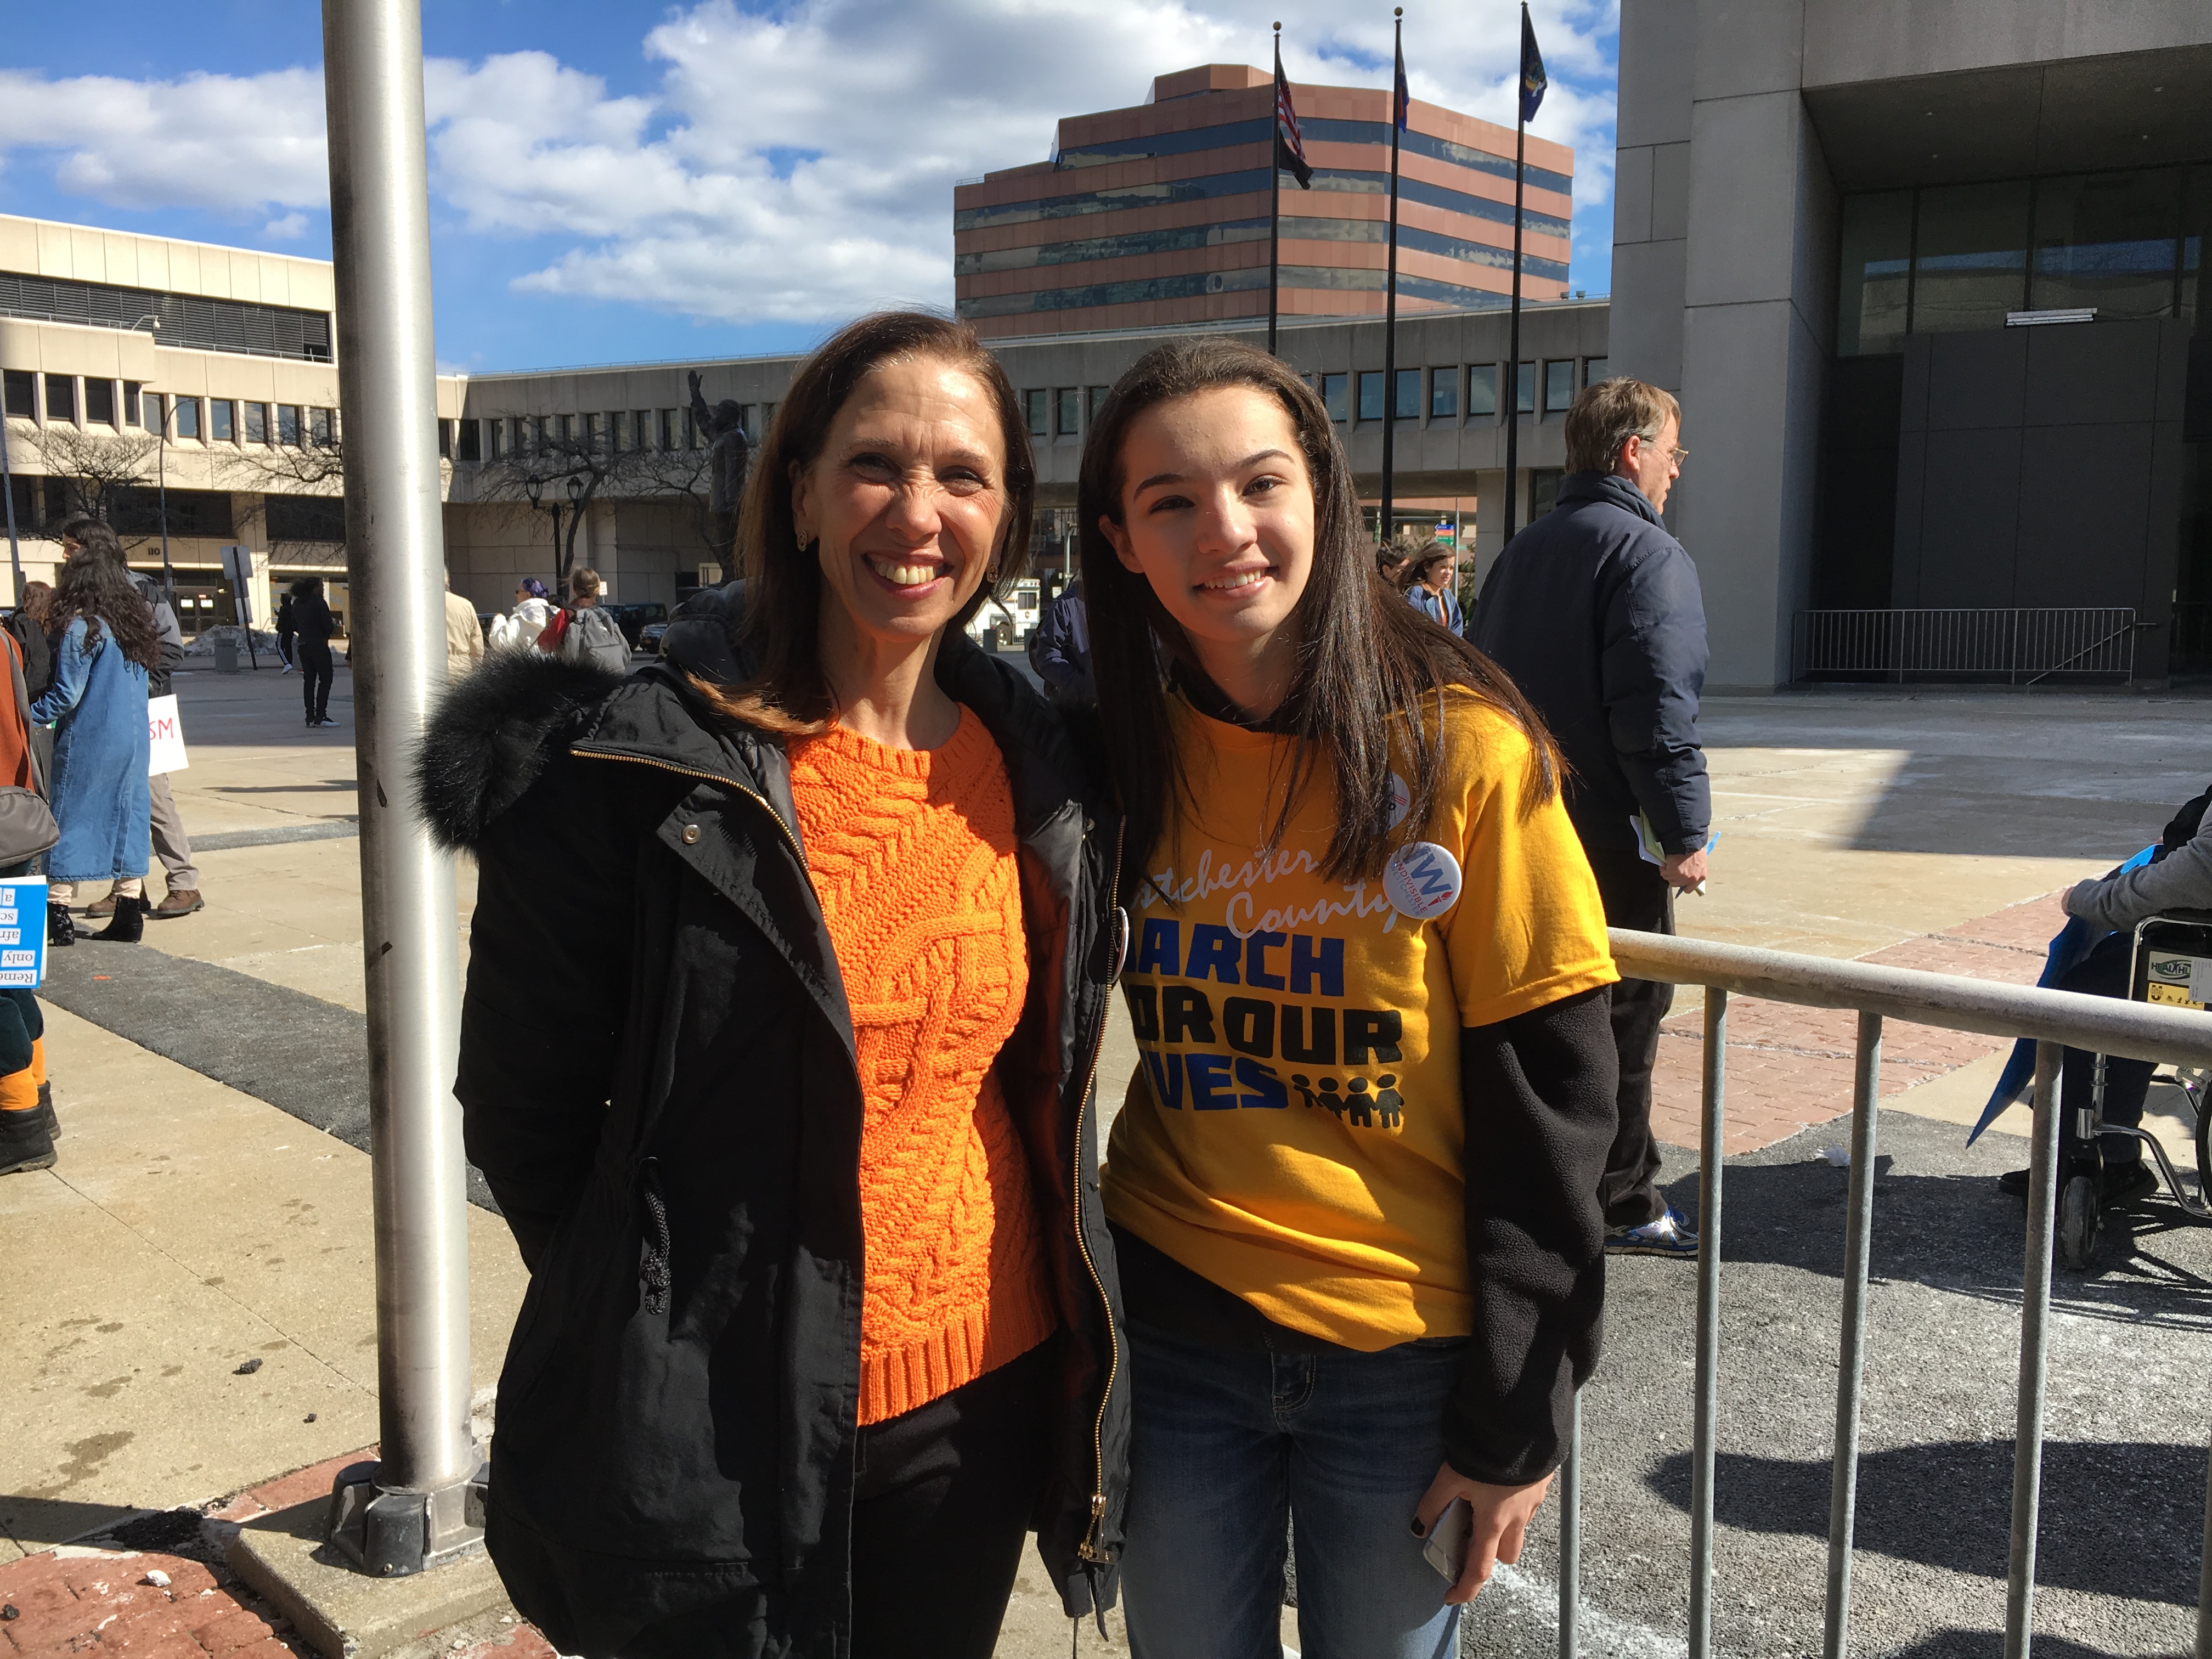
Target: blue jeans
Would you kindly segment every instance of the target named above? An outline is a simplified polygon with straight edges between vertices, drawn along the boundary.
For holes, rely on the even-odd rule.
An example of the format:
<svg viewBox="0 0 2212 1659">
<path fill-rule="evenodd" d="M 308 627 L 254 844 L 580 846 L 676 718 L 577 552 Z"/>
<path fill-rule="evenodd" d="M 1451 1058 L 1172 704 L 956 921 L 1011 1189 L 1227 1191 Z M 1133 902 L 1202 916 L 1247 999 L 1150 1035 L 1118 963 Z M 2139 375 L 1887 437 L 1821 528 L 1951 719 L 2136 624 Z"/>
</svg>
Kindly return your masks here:
<svg viewBox="0 0 2212 1659">
<path fill-rule="evenodd" d="M 1416 1505 L 1443 1462 L 1442 1414 L 1467 1339 L 1425 1339 L 1375 1353 L 1291 1354 L 1208 1348 L 1139 1324 L 1130 1327 L 1133 1399 L 1132 1471 L 1123 1579 L 1133 1659 L 1278 1659 L 1286 1522 L 1294 1521 L 1300 1650 L 1309 1659 L 1448 1659 L 1455 1650 L 1459 1610 L 1443 1603 L 1449 1584 L 1427 1562 L 1410 1527 Z"/>
</svg>

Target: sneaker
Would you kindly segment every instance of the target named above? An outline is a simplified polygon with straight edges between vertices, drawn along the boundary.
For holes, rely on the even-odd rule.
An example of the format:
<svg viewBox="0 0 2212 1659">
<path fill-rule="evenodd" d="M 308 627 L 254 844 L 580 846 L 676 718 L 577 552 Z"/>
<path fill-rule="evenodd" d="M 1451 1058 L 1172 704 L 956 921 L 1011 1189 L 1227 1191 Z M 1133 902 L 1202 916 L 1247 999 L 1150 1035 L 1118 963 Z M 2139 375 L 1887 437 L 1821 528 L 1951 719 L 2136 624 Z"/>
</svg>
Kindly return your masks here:
<svg viewBox="0 0 2212 1659">
<path fill-rule="evenodd" d="M 1608 1255 L 1639 1255 L 1694 1258 L 1698 1249 L 1698 1235 L 1687 1228 L 1686 1218 L 1670 1206 L 1662 1217 L 1651 1222 L 1635 1226 L 1608 1228 L 1604 1248 Z"/>
</svg>

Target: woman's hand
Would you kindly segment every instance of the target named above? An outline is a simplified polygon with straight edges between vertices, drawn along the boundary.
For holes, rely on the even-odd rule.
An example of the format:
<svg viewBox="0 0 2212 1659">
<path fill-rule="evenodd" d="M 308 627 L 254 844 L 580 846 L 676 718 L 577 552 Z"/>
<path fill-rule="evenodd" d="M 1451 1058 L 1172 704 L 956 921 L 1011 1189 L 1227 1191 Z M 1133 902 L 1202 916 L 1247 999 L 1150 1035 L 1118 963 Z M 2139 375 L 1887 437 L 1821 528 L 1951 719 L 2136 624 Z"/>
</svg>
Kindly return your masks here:
<svg viewBox="0 0 2212 1659">
<path fill-rule="evenodd" d="M 1415 1534 L 1425 1539 L 1441 1516 L 1455 1499 L 1465 1498 L 1471 1510 L 1472 1526 L 1467 1557 L 1461 1577 L 1443 1597 L 1448 1605 L 1470 1602 L 1490 1578 L 1498 1561 L 1514 1565 L 1520 1559 L 1526 1529 L 1548 1491 L 1553 1476 L 1519 1486 L 1493 1485 L 1470 1480 L 1444 1462 L 1417 1506 L 1414 1519 Z"/>
</svg>

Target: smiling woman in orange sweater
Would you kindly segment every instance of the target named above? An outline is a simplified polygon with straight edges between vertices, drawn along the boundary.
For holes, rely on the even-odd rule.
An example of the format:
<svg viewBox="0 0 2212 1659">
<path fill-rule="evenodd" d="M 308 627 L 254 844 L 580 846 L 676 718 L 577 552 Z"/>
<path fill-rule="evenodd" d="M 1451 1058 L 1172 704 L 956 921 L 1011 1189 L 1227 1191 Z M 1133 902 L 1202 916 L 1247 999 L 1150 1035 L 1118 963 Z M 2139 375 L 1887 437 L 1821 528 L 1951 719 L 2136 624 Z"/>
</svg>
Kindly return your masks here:
<svg viewBox="0 0 2212 1659">
<path fill-rule="evenodd" d="M 1055 713 L 1018 672 L 970 644 L 962 625 L 1027 548 L 1034 473 L 1019 404 L 1002 371 L 963 325 L 896 313 L 850 325 L 801 368 L 780 409 L 744 513 L 744 594 L 703 594 L 678 614 L 658 661 L 620 681 L 537 653 L 495 659 L 456 690 L 434 731 L 423 787 L 434 822 L 482 865 L 459 1082 L 467 1137 L 534 1273 L 503 1378 L 487 1540 L 515 1602 L 566 1652 L 647 1659 L 793 1652 L 988 1659 L 1030 1529 L 1073 1615 L 1114 1598 L 1126 1439 L 1110 1255 L 1087 1107 L 1111 981 L 1126 930 L 1111 898 L 1115 823 Z M 599 902 L 549 926 L 532 888 L 545 867 L 592 868 Z M 564 1011 L 564 1042 L 543 1042 L 545 1006 Z M 472 797 L 449 774 L 491 770 Z"/>
</svg>

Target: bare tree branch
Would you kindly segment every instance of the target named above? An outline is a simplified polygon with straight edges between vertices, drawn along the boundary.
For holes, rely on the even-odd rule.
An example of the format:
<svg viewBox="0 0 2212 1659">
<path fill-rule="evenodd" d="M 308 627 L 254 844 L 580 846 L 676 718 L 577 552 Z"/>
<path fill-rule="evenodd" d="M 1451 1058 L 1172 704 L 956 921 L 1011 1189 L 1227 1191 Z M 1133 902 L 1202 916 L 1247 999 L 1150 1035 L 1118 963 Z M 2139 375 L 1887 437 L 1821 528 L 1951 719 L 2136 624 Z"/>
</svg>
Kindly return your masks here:
<svg viewBox="0 0 2212 1659">
<path fill-rule="evenodd" d="M 105 520 L 112 518 L 120 491 L 143 486 L 160 441 L 153 434 L 125 432 L 109 435 L 85 432 L 72 425 L 53 424 L 33 431 L 30 441 L 38 448 L 48 477 L 62 481 L 70 510 L 88 512 Z"/>
</svg>

